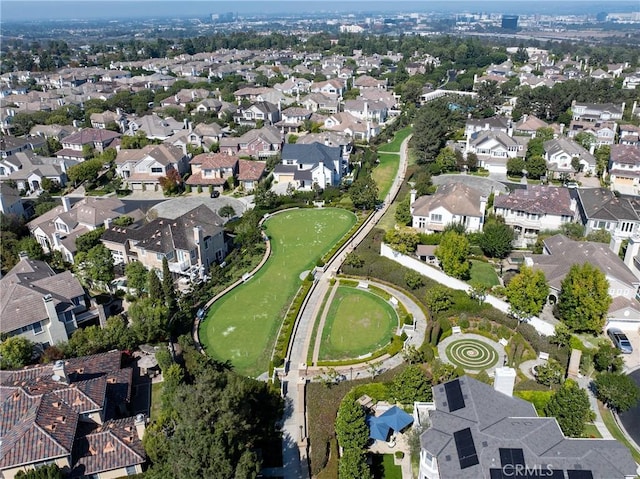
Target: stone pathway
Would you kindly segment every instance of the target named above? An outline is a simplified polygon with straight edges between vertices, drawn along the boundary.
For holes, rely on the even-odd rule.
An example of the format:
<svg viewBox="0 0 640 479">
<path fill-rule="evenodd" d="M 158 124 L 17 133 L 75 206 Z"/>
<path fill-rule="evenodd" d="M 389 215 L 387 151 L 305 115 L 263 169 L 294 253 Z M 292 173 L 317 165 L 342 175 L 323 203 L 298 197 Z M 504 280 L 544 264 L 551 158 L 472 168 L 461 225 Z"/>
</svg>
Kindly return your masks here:
<svg viewBox="0 0 640 479">
<path fill-rule="evenodd" d="M 319 320 L 319 324 L 317 329 L 311 364 L 316 365 L 318 360 L 321 345 L 322 341 L 323 332 L 326 321 L 331 304 L 335 296 L 339 283 L 338 281 L 332 286 L 323 311 L 322 310 L 322 315 Z M 322 301 L 320 304 L 322 305 Z"/>
<path fill-rule="evenodd" d="M 596 419 L 593 422 L 603 439 L 615 439 L 609 431 L 603 421 L 598 405 L 598 401 L 591 386 L 591 377 L 580 377 L 577 381 L 582 388 L 586 389 L 591 407 L 592 410 L 595 414 Z"/>
</svg>

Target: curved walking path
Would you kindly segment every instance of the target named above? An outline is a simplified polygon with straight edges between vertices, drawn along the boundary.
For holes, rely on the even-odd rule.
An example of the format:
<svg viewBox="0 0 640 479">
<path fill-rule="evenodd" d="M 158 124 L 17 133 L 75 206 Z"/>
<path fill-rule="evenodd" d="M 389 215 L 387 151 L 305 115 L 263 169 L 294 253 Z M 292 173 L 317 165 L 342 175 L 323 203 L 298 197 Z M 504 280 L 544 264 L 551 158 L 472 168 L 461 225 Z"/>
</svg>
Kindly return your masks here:
<svg viewBox="0 0 640 479">
<path fill-rule="evenodd" d="M 347 254 L 363 241 L 371 230 L 379 221 L 397 195 L 404 180 L 408 164 L 407 149 L 411 134 L 402 143 L 400 150 L 400 163 L 396 177 L 381 209 L 374 212 L 366 221 L 360 229 L 325 266 L 322 273 L 318 274 L 297 319 L 291 339 L 282 380 L 282 387 L 285 403 L 285 410 L 282 430 L 283 436 L 283 467 L 273 471 L 273 475 L 279 475 L 287 479 L 308 478 L 310 474 L 308 456 L 308 432 L 306 418 L 305 386 L 309 376 L 306 361 L 311 341 L 314 323 L 322 303 L 330 287 L 330 279 L 335 277 Z"/>
<path fill-rule="evenodd" d="M 456 341 L 467 339 L 475 340 L 484 344 L 496 351 L 498 355 L 497 362 L 487 368 L 475 369 L 468 368 L 474 373 L 478 373 L 483 369 L 488 373 L 494 372 L 497 367 L 501 367 L 505 363 L 505 359 L 507 356 L 504 347 L 499 343 L 479 334 L 469 333 L 461 333 L 459 334 L 453 334 L 450 336 L 439 342 L 437 346 L 440 360 L 458 367 L 458 364 L 451 360 L 446 353 L 447 346 Z M 463 365 L 460 365 L 466 370 Z"/>
</svg>

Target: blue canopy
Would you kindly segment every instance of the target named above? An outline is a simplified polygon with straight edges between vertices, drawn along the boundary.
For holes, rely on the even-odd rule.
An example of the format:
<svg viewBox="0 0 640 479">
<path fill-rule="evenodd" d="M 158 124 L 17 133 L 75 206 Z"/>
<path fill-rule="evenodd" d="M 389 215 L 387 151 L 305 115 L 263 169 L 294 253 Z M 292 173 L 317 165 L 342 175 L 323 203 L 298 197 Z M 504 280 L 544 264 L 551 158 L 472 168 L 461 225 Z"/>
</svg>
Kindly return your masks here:
<svg viewBox="0 0 640 479">
<path fill-rule="evenodd" d="M 397 432 L 402 430 L 413 422 L 413 418 L 412 416 L 396 406 L 393 406 L 388 410 L 378 417 L 379 420 L 384 422 L 387 426 Z"/>
<path fill-rule="evenodd" d="M 381 422 L 379 417 L 372 416 L 368 416 L 367 421 L 370 431 L 370 438 L 383 441 L 387 441 L 391 431 L 390 427 L 382 421 Z"/>
</svg>

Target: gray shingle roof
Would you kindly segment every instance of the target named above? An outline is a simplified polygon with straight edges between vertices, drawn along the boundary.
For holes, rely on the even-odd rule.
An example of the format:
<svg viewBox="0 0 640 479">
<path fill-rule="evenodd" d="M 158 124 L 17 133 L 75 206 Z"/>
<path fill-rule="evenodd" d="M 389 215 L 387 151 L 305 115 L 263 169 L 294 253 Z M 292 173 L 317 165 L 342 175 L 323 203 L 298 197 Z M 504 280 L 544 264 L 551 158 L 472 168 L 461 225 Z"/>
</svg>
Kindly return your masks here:
<svg viewBox="0 0 640 479">
<path fill-rule="evenodd" d="M 451 213 L 456 215 L 482 217 L 483 213 L 480 209 L 481 198 L 482 194 L 478 191 L 462 183 L 449 183 L 451 184 L 441 185 L 433 195 L 419 197 L 413 204 L 413 216 L 428 216 L 430 212 L 441 206 Z"/>
<path fill-rule="evenodd" d="M 341 156 L 340 148 L 327 146 L 321 143 L 316 142 L 309 144 L 285 144 L 282 149 L 282 161 L 294 160 L 300 163 L 310 165 L 315 165 L 322 161 L 326 165 L 331 165 L 335 161 L 339 161 Z"/>
<path fill-rule="evenodd" d="M 525 189 L 517 189 L 507 195 L 500 195 L 495 198 L 494 203 L 494 208 L 502 208 L 515 211 L 521 211 L 526 213 L 573 216 L 573 212 L 571 209 L 571 199 L 568 188 L 536 185 L 530 185 Z"/>
</svg>

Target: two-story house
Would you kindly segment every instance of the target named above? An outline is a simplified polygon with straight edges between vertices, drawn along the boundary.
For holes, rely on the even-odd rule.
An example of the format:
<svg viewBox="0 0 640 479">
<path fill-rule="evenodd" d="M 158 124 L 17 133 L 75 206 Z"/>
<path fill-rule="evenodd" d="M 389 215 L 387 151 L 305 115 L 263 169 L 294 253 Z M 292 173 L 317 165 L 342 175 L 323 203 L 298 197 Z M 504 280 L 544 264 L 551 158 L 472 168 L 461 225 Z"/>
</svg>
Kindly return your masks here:
<svg viewBox="0 0 640 479">
<path fill-rule="evenodd" d="M 604 103 L 600 104 L 596 103 L 588 103 L 578 102 L 574 100 L 572 102 L 571 109 L 573 120 L 581 120 L 594 121 L 599 120 L 604 121 L 617 120 L 621 120 L 624 112 L 625 103 L 618 105 L 611 103 Z"/>
<path fill-rule="evenodd" d="M 361 120 L 382 123 L 386 121 L 388 114 L 387 106 L 382 102 L 374 101 L 370 101 L 363 99 L 357 99 L 355 100 L 346 100 L 344 103 L 343 111 L 351 114 L 355 117 Z"/>
<path fill-rule="evenodd" d="M 618 144 L 611 146 L 609 166 L 609 175 L 611 183 L 611 188 L 625 194 L 639 195 L 640 191 L 640 146 Z"/>
<path fill-rule="evenodd" d="M 148 145 L 140 149 L 121 149 L 115 158 L 116 172 L 129 186 L 133 190 L 148 190 L 158 191 L 160 187 L 159 179 L 166 176 L 170 170 L 176 170 L 181 177 L 187 172 L 189 158 L 184 149 L 179 147 L 165 144 L 158 145 Z"/>
<path fill-rule="evenodd" d="M 58 206 L 31 221 L 27 225 L 31 234 L 38 242 L 45 252 L 60 251 L 65 261 L 73 264 L 75 254 L 77 250 L 75 240 L 79 236 L 104 225 L 105 221 L 114 219 L 125 214 L 125 204 L 116 198 L 85 197 L 72 206 L 69 197 L 62 196 L 62 206 Z M 139 209 L 128 214 L 137 219 L 143 216 Z"/>
<path fill-rule="evenodd" d="M 68 340 L 71 335 L 79 326 L 101 322 L 105 319 L 98 307 L 89 309 L 85 291 L 75 276 L 70 272 L 55 273 L 46 262 L 29 259 L 26 255 L 22 255 L 19 262 L 0 281 L 0 288 L 3 292 L 0 296 L 1 333 L 10 336 L 21 336 L 45 347 Z"/>
<path fill-rule="evenodd" d="M 609 232 L 612 237 L 611 249 L 617 254 L 624 240 L 640 234 L 640 197 L 621 197 L 615 195 L 612 191 L 602 188 L 581 188 L 576 190 L 578 202 L 578 217 L 585 228 L 585 235 L 599 229 L 603 229 Z"/>
<path fill-rule="evenodd" d="M 297 133 L 304 127 L 305 121 L 309 120 L 313 114 L 312 111 L 305 108 L 297 107 L 289 107 L 281 112 L 281 120 L 275 124 L 278 127 L 282 130 L 282 133 Z"/>
<path fill-rule="evenodd" d="M 567 136 L 570 138 L 574 138 L 580 133 L 586 133 L 591 135 L 594 137 L 596 146 L 609 145 L 613 145 L 615 141 L 618 127 L 617 123 L 614 121 L 604 121 L 598 120 L 594 121 L 582 120 L 572 120 L 567 131 Z"/>
<path fill-rule="evenodd" d="M 27 216 L 22 199 L 17 189 L 9 184 L 4 182 L 0 182 L 0 213 L 7 215 L 14 215 L 18 217 L 25 217 Z"/>
<path fill-rule="evenodd" d="M 235 183 L 235 179 L 239 170 L 239 158 L 225 153 L 203 153 L 196 156 L 190 160 L 191 174 L 185 183 L 194 187 L 201 186 L 205 187 L 212 186 L 216 190 L 222 192 L 230 180 Z"/>
<path fill-rule="evenodd" d="M 410 199 L 410 210 L 412 218 L 412 227 L 426 233 L 431 233 L 444 230 L 448 224 L 462 224 L 469 233 L 482 231 L 487 201 L 487 197 L 477 190 L 463 183 L 456 182 L 439 186 L 434 195 L 427 195 L 416 198 L 416 191 L 412 189 Z"/>
<path fill-rule="evenodd" d="M 376 89 L 385 90 L 387 89 L 388 81 L 386 78 L 381 80 L 376 79 L 368 75 L 360 75 L 354 79 L 353 83 L 353 87 L 361 90 L 366 89 Z"/>
<path fill-rule="evenodd" d="M 149 270 L 162 271 L 163 258 L 167 258 L 169 269 L 174 275 L 190 279 L 203 278 L 208 272 L 211 265 L 222 262 L 227 254 L 227 246 L 222 226 L 223 220 L 214 212 L 205 205 L 201 205 L 173 219 L 167 218 L 157 218 L 139 228 L 110 226 L 105 231 L 100 241 L 111 251 L 115 264 L 126 264 L 137 260 Z"/>
<path fill-rule="evenodd" d="M 259 121 L 266 125 L 272 125 L 280 121 L 280 111 L 277 104 L 273 104 L 266 101 L 257 101 L 246 107 L 239 107 L 235 114 L 233 116 L 234 122 L 241 125 L 256 127 Z"/>
<path fill-rule="evenodd" d="M 576 211 L 576 201 L 572 199 L 567 188 L 535 185 L 528 185 L 526 189 L 516 189 L 508 194 L 495 196 L 494 203 L 494 210 L 495 214 L 504 218 L 505 224 L 513 227 L 515 234 L 513 245 L 519 248 L 530 246 L 537 240 L 538 233 L 542 230 L 558 230 L 563 224 L 573 221 Z"/>
<path fill-rule="evenodd" d="M 629 124 L 624 125 L 619 125 L 619 143 L 625 145 L 631 145 L 635 146 L 640 147 L 640 127 L 635 125 Z"/>
<path fill-rule="evenodd" d="M 147 458 L 142 443 L 146 427 L 146 414 L 127 417 L 132 393 L 133 371 L 132 367 L 123 367 L 123 355 L 119 350 L 105 353 L 64 360 L 13 370 L 2 371 L 0 375 L 0 388 L 2 395 L 0 401 L 3 423 L 0 433 L 0 473 L 4 479 L 14 479 L 19 472 L 24 473 L 49 464 L 56 464 L 68 478 L 75 479 L 83 478 L 110 479 L 140 474 Z"/>
<path fill-rule="evenodd" d="M 486 169 L 492 173 L 507 174 L 507 161 L 512 158 L 525 156 L 528 142 L 530 138 L 526 136 L 516 136 L 512 137 L 501 131 L 482 130 L 473 133 L 468 136 L 465 148 L 465 154 L 474 153 L 477 155 L 479 166 Z"/>
<path fill-rule="evenodd" d="M 85 155 L 83 149 L 86 147 L 97 153 L 101 153 L 113 143 L 115 139 L 120 138 L 120 134 L 109 130 L 92 128 L 86 128 L 67 136 L 61 140 L 63 148 L 55 153 L 56 157 L 60 158 L 80 161 L 84 161 Z"/>
<path fill-rule="evenodd" d="M 265 125 L 263 128 L 250 130 L 240 137 L 228 137 L 222 138 L 219 145 L 221 153 L 232 155 L 245 155 L 257 158 L 267 158 L 279 154 L 282 148 L 283 138 L 281 132 L 277 127 L 270 125 Z"/>
<path fill-rule="evenodd" d="M 224 136 L 223 128 L 216 123 L 207 124 L 205 123 L 200 123 L 193 127 L 190 122 L 188 130 L 183 130 L 169 137 L 164 143 L 176 146 L 185 149 L 190 145 L 197 148 L 200 147 L 206 151 L 210 151 L 212 147 L 216 147 Z"/>
<path fill-rule="evenodd" d="M 4 135 L 0 137 L 0 158 L 6 158 L 17 153 L 29 150 L 33 150 L 42 146 L 45 144 L 45 140 L 41 137 L 18 138 L 14 136 Z"/>
<path fill-rule="evenodd" d="M 101 113 L 92 113 L 90 116 L 90 120 L 92 128 L 101 129 L 105 129 L 109 126 L 114 124 L 117 125 L 121 132 L 126 130 L 126 121 L 124 116 L 119 109 L 115 112 L 113 112 L 108 110 Z"/>
<path fill-rule="evenodd" d="M 284 144 L 282 151 L 282 162 L 274 168 L 274 180 L 280 183 L 288 183 L 299 189 L 310 190 L 315 184 L 321 188 L 329 186 L 338 186 L 346 172 L 340 148 L 328 146 L 318 142 L 309 144 Z"/>
<path fill-rule="evenodd" d="M 158 139 L 163 141 L 170 137 L 174 134 L 182 130 L 186 127 L 185 123 L 178 121 L 171 117 L 163 118 L 154 113 L 155 114 L 147 115 L 137 118 L 130 118 L 129 121 L 127 134 L 133 136 L 139 131 L 143 131 L 146 137 L 150 139 Z"/>
<path fill-rule="evenodd" d="M 69 167 L 77 164 L 77 161 L 66 159 L 42 157 L 29 150 L 17 153 L 6 158 L 0 159 L 0 179 L 6 179 L 15 181 L 18 189 L 27 192 L 37 192 L 41 190 L 43 180 L 46 178 L 61 186 L 65 186 L 68 178 L 66 172 Z"/>
<path fill-rule="evenodd" d="M 313 93 L 321 93 L 335 98 L 342 97 L 346 89 L 345 85 L 343 81 L 339 79 L 331 79 L 323 81 L 311 83 L 309 91 Z"/>
<path fill-rule="evenodd" d="M 573 164 L 575 158 L 579 165 L 579 171 L 594 174 L 596 167 L 596 160 L 592 153 L 571 139 L 561 137 L 544 142 L 543 146 L 548 169 L 549 176 L 553 178 L 569 177 L 577 172 Z"/>
<path fill-rule="evenodd" d="M 321 93 L 311 93 L 302 99 L 301 104 L 303 107 L 313 112 L 317 112 L 338 113 L 340 107 L 338 99 Z"/>
</svg>

